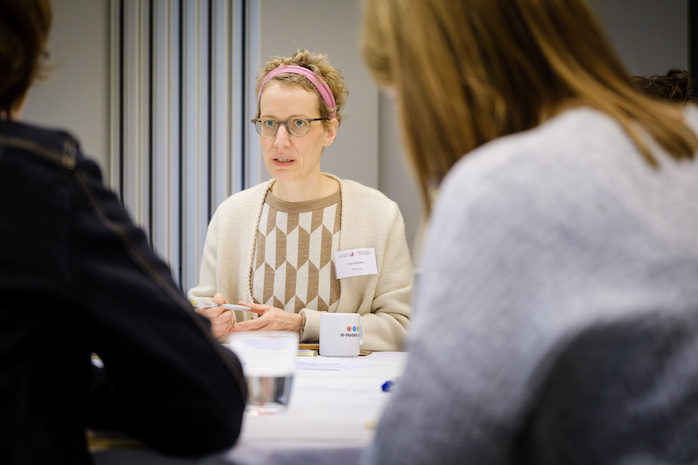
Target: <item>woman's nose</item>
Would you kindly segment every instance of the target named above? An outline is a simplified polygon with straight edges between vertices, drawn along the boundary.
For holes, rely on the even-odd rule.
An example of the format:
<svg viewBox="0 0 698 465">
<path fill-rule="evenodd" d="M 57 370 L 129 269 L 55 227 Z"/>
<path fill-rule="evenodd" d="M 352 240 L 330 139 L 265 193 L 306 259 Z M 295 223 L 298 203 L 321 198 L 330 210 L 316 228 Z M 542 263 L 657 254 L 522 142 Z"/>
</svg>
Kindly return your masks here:
<svg viewBox="0 0 698 465">
<path fill-rule="evenodd" d="M 287 130 L 285 125 L 280 124 L 275 135 L 274 145 L 281 146 L 288 146 L 290 143 L 290 135 Z"/>
</svg>

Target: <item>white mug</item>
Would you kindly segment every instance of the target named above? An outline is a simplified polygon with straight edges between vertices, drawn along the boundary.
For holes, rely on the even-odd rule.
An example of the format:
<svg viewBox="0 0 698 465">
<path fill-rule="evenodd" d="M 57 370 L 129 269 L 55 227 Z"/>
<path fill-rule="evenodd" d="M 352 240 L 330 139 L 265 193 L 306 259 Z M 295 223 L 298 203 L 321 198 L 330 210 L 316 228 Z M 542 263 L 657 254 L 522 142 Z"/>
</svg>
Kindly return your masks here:
<svg viewBox="0 0 698 465">
<path fill-rule="evenodd" d="M 357 313 L 321 313 L 320 318 L 319 350 L 321 356 L 330 356 L 343 357 L 358 356 L 360 352 L 360 346 L 364 340 L 364 332 L 363 328 L 360 324 L 360 315 Z"/>
</svg>

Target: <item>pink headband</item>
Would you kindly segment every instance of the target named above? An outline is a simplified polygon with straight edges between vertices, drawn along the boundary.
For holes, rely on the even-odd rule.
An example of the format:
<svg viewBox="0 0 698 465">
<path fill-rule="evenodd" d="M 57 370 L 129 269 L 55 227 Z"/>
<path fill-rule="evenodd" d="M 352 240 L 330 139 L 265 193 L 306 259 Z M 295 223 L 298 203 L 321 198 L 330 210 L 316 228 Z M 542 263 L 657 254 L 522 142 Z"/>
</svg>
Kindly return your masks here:
<svg viewBox="0 0 698 465">
<path fill-rule="evenodd" d="M 336 103 L 332 92 L 326 82 L 320 77 L 310 70 L 304 67 L 293 65 L 289 65 L 276 68 L 269 72 L 263 79 L 259 87 L 257 102 L 260 102 L 263 88 L 266 82 L 271 78 L 277 75 L 285 73 L 291 73 L 301 75 L 305 77 L 315 86 L 326 105 L 332 109 L 332 118 L 336 117 Z"/>
</svg>

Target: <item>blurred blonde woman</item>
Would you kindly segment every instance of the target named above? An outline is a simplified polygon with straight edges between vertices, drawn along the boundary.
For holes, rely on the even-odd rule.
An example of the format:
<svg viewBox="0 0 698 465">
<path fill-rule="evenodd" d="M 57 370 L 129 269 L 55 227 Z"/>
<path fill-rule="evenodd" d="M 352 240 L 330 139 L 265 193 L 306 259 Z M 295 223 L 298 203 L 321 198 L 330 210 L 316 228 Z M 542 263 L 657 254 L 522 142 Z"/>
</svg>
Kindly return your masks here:
<svg viewBox="0 0 698 465">
<path fill-rule="evenodd" d="M 696 161 L 698 114 L 695 107 L 657 101 L 637 90 L 584 0 L 366 0 L 362 52 L 375 80 L 393 93 L 410 159 L 427 200 L 431 187 L 439 185 L 420 262 L 421 276 L 414 296 L 415 313 L 408 343 L 409 359 L 363 464 L 543 464 L 698 463 L 698 221 L 698 165 Z"/>
<path fill-rule="evenodd" d="M 326 55 L 301 50 L 291 56 L 274 58 L 263 66 L 257 76 L 258 112 L 253 122 L 259 135 L 265 165 L 272 179 L 230 197 L 218 208 L 209 225 L 202 261 L 199 284 L 188 293 L 192 301 L 212 300 L 221 304 L 229 302 L 249 306 L 253 313 L 234 314 L 222 307 L 205 308 L 200 311 L 211 320 L 214 333 L 223 341 L 232 331 L 298 331 L 302 342 L 318 342 L 321 312 L 359 313 L 365 334 L 362 350 L 400 350 L 409 325 L 413 269 L 405 235 L 404 222 L 397 204 L 375 189 L 321 171 L 322 150 L 333 143 L 339 129 L 348 92 L 341 72 L 331 65 Z M 341 262 L 337 266 L 335 254 L 348 254 L 353 252 L 365 254 L 366 266 L 344 276 Z"/>
</svg>

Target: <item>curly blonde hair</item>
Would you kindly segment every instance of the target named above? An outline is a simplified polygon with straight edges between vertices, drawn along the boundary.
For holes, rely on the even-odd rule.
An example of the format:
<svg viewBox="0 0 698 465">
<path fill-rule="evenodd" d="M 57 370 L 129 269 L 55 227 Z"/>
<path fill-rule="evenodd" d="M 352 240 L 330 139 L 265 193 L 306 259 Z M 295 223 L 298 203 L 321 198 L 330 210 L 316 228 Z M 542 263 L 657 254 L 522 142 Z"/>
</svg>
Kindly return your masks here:
<svg viewBox="0 0 698 465">
<path fill-rule="evenodd" d="M 348 91 L 344 77 L 340 70 L 331 65 L 326 53 L 312 53 L 307 50 L 299 50 L 289 57 L 274 57 L 259 68 L 256 79 L 255 95 L 259 95 L 261 82 L 267 74 L 278 67 L 290 65 L 300 66 L 309 69 L 326 82 L 333 94 L 336 105 L 336 117 L 340 125 L 343 117 L 342 111 L 348 96 Z M 332 110 L 324 102 L 315 86 L 306 78 L 298 74 L 284 73 L 279 75 L 274 76 L 265 83 L 265 87 L 271 82 L 281 82 L 287 85 L 298 86 L 306 90 L 317 94 L 321 118 L 331 118 Z M 256 118 L 260 116 L 260 110 L 258 101 Z"/>
</svg>

